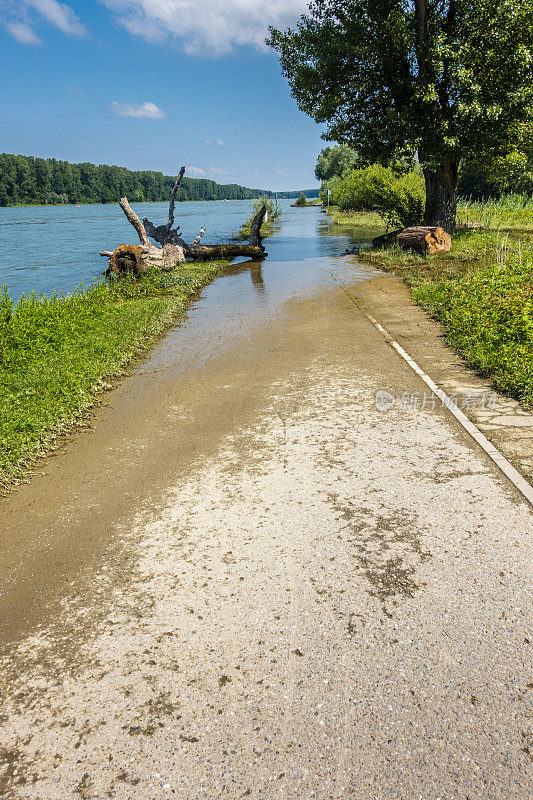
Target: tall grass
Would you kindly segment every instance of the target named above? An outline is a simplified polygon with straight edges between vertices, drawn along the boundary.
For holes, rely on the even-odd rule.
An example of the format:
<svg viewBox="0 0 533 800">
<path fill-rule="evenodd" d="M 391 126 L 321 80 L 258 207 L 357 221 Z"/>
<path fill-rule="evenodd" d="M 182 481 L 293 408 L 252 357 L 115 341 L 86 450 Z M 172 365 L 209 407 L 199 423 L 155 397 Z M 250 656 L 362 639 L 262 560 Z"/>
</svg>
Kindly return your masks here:
<svg viewBox="0 0 533 800">
<path fill-rule="evenodd" d="M 468 222 L 478 222 L 483 224 L 485 228 L 498 230 L 533 232 L 533 198 L 526 195 L 511 194 L 495 199 L 483 201 L 460 200 L 457 209 L 457 222 L 459 226 Z"/>
</svg>

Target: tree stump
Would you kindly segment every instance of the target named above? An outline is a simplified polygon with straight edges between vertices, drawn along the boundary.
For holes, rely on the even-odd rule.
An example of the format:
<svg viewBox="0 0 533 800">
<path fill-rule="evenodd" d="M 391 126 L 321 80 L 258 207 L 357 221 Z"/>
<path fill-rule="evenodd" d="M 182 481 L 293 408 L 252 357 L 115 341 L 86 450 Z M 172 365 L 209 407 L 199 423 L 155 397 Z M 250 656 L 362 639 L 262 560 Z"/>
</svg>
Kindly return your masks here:
<svg viewBox="0 0 533 800">
<path fill-rule="evenodd" d="M 126 245 L 124 244 L 117 247 L 113 252 L 109 260 L 109 273 L 120 274 L 128 272 L 132 272 L 135 274 L 141 274 L 147 271 L 147 267 L 143 251 L 143 247 L 139 245 Z"/>
<path fill-rule="evenodd" d="M 425 226 L 418 226 L 405 229 L 396 235 L 396 241 L 402 249 L 411 250 L 423 254 L 433 254 L 441 252 L 448 252 L 451 248 L 452 241 L 450 234 L 445 231 L 440 227 L 436 226 L 427 227 Z"/>
</svg>

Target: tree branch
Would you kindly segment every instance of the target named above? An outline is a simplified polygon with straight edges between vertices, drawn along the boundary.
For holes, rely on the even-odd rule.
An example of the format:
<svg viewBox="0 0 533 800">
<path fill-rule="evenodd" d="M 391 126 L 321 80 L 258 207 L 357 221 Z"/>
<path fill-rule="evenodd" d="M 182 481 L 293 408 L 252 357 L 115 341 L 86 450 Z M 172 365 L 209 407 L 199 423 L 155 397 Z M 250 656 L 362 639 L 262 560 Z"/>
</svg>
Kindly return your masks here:
<svg viewBox="0 0 533 800">
<path fill-rule="evenodd" d="M 141 245 L 146 245 L 150 244 L 146 231 L 137 214 L 132 210 L 126 197 L 120 198 L 119 204 L 128 220 L 138 233 Z"/>
<path fill-rule="evenodd" d="M 176 181 L 171 191 L 169 202 L 169 212 L 168 229 L 170 230 L 174 222 L 174 215 L 175 195 L 183 177 L 185 172 L 185 168 L 183 165 L 180 170 Z"/>
</svg>

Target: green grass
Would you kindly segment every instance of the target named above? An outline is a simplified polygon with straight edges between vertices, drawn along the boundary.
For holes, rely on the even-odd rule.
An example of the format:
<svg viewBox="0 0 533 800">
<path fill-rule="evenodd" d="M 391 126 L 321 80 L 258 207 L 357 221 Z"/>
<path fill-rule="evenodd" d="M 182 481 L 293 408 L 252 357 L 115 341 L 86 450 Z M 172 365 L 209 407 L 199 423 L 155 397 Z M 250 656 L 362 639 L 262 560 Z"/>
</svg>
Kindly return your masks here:
<svg viewBox="0 0 533 800">
<path fill-rule="evenodd" d="M 0 421 L 0 485 L 4 487 L 23 474 L 34 456 L 53 445 L 56 436 L 68 429 L 95 400 L 98 391 L 106 387 L 105 381 L 118 375 L 162 332 L 183 314 L 191 298 L 221 271 L 222 262 L 188 264 L 171 272 L 152 271 L 141 277 L 122 277 L 109 283 L 103 280 L 85 289 L 81 288 L 68 297 L 44 297 L 31 295 L 14 304 L 6 290 L 0 293 L 0 406 L 2 410 Z"/>
<path fill-rule="evenodd" d="M 402 250 L 396 246 L 381 250 L 362 249 L 356 258 L 379 268 L 400 275 L 410 287 L 413 298 L 442 324 L 447 342 L 464 357 L 467 363 L 481 374 L 490 378 L 495 388 L 517 399 L 527 407 L 533 406 L 533 201 L 517 196 L 481 204 L 464 202 L 459 204 L 458 221 L 484 222 L 485 230 L 460 230 L 454 235 L 452 249 L 449 253 L 430 256 L 422 256 Z M 359 227 L 361 231 L 368 227 L 368 215 L 333 212 L 334 223 Z"/>
<path fill-rule="evenodd" d="M 452 252 L 425 257 L 404 251 L 396 247 L 384 250 L 362 250 L 357 259 L 400 275 L 411 288 L 413 299 L 430 313 L 443 325 L 447 342 L 464 357 L 467 363 L 483 375 L 490 378 L 495 388 L 516 398 L 526 406 L 533 406 L 533 242 L 527 237 L 523 241 L 490 231 L 481 232 L 461 231 L 454 236 Z"/>
<path fill-rule="evenodd" d="M 533 199 L 523 195 L 508 195 L 496 200 L 490 200 L 482 202 L 467 201 L 463 200 L 458 203 L 457 216 L 458 225 L 468 222 L 480 222 L 488 229 L 512 232 L 516 231 L 533 233 Z"/>
<path fill-rule="evenodd" d="M 355 211 L 342 211 L 332 207 L 328 213 L 333 224 L 361 227 L 371 229 L 377 231 L 372 235 L 376 236 L 385 231 L 386 224 L 377 212 Z"/>
</svg>

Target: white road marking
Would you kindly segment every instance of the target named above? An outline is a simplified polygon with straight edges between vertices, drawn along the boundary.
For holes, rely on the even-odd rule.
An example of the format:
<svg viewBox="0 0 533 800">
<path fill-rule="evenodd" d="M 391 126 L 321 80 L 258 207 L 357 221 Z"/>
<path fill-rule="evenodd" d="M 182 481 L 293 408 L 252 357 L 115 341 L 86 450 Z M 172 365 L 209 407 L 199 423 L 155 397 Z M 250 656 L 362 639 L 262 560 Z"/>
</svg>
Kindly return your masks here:
<svg viewBox="0 0 533 800">
<path fill-rule="evenodd" d="M 389 344 L 408 364 L 421 378 L 468 433 L 473 438 L 507 478 L 529 503 L 533 507 L 533 488 L 502 454 L 484 435 L 470 419 L 460 410 L 456 404 L 422 369 L 417 363 L 401 346 L 383 326 L 371 315 L 363 310 L 345 286 L 340 286 L 350 300 L 383 336 Z"/>
</svg>

